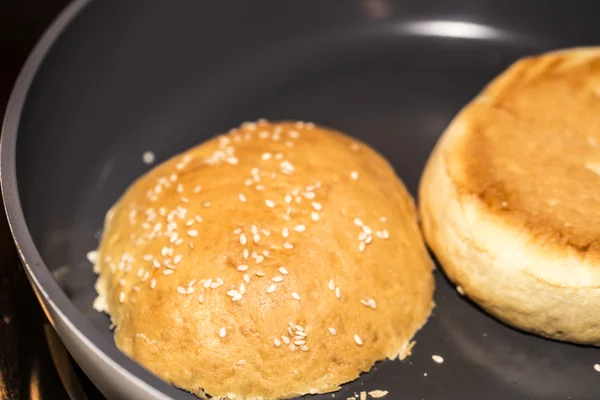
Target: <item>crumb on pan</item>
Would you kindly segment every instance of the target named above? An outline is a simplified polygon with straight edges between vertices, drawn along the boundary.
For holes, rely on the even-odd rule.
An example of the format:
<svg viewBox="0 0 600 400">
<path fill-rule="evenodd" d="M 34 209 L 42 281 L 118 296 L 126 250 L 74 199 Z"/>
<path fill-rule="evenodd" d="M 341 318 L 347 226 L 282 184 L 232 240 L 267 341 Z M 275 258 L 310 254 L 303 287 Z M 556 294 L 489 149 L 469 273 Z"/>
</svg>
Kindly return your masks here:
<svg viewBox="0 0 600 400">
<path fill-rule="evenodd" d="M 155 162 L 155 154 L 151 151 L 147 151 L 143 153 L 142 158 L 142 159 L 144 163 L 149 165 Z"/>
<path fill-rule="evenodd" d="M 432 360 L 438 364 L 442 364 L 444 362 L 444 358 L 442 356 L 438 355 L 432 355 Z"/>
<path fill-rule="evenodd" d="M 385 390 L 373 390 L 368 393 L 371 397 L 377 399 L 377 398 L 381 398 L 387 395 L 389 392 Z"/>
</svg>

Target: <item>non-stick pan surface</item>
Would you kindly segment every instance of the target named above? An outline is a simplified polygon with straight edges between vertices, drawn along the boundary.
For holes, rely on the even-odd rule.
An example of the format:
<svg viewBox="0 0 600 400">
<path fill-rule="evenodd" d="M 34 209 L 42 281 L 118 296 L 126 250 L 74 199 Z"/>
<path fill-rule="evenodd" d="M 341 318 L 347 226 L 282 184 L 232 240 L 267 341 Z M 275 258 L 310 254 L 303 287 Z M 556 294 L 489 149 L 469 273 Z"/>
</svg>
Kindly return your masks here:
<svg viewBox="0 0 600 400">
<path fill-rule="evenodd" d="M 308 120 L 341 130 L 368 142 L 390 160 L 413 194 L 430 150 L 453 115 L 495 75 L 520 56 L 549 49 L 600 42 L 600 4 L 594 1 L 392 1 L 384 0 L 218 1 L 107 0 L 73 4 L 45 35 L 28 62 L 15 89 L 4 124 L 2 143 L 2 183 L 10 222 L 38 296 L 70 351 L 107 397 L 136 399 L 193 398 L 159 381 L 118 352 L 113 343 L 107 317 L 92 310 L 94 274 L 84 255 L 96 246 L 104 213 L 131 181 L 149 168 L 140 158 L 147 149 L 155 152 L 159 161 L 244 121 L 259 118 Z M 388 390 L 390 399 L 463 400 L 600 399 L 600 376 L 592 367 L 600 361 L 600 350 L 544 340 L 506 327 L 460 297 L 440 272 L 436 272 L 436 307 L 433 317 L 418 336 L 414 354 L 406 362 L 383 362 L 357 381 L 346 385 L 335 397 L 343 399 L 357 392 L 378 389 Z M 444 357 L 443 365 L 432 362 L 433 353 Z M 324 400 L 332 395 L 314 396 Z"/>
</svg>

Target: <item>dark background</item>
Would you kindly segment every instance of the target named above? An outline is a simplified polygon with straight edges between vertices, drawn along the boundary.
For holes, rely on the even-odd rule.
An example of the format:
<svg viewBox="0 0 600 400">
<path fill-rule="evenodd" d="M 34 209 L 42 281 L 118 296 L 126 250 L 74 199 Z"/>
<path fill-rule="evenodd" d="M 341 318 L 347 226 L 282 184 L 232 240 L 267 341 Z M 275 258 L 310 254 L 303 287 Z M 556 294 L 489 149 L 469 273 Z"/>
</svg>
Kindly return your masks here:
<svg viewBox="0 0 600 400">
<path fill-rule="evenodd" d="M 70 371 L 59 374 L 54 360 L 69 361 L 37 302 L 18 259 L 6 221 L 3 209 L 0 213 L 0 400 L 27 399 L 50 399 L 57 400 L 82 397 L 68 394 L 63 381 Z M 0 0 L 0 110 L 3 115 L 13 84 L 27 56 L 43 32 L 56 16 L 67 4 L 68 0 Z M 89 381 L 81 382 L 87 393 L 94 392 L 88 389 Z M 88 394 L 85 398 L 96 398 Z"/>
</svg>

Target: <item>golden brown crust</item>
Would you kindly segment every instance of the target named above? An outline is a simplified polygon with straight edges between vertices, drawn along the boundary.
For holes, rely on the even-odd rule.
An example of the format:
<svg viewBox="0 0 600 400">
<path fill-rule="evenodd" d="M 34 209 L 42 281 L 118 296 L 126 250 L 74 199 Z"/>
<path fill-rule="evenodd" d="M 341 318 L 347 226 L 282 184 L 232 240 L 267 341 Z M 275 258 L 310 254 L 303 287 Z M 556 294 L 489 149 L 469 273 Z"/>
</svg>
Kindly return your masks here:
<svg viewBox="0 0 600 400">
<path fill-rule="evenodd" d="M 591 168 L 600 158 L 600 98 L 596 88 L 600 87 L 600 49 L 575 49 L 520 60 L 495 80 L 454 119 L 439 141 L 428 162 L 420 184 L 419 205 L 424 235 L 449 277 L 468 296 L 492 314 L 513 326 L 551 338 L 589 344 L 600 345 L 600 322 L 597 311 L 600 306 L 599 228 L 600 178 Z"/>
<path fill-rule="evenodd" d="M 487 87 L 483 93 L 462 111 L 454 125 L 462 125 L 463 134 L 453 143 L 452 151 L 445 154 L 449 175 L 463 196 L 475 195 L 486 205 L 489 211 L 516 227 L 526 229 L 532 236 L 559 251 L 577 251 L 583 257 L 600 262 L 600 210 L 598 190 L 600 186 L 600 49 L 578 49 L 530 57 L 519 61 Z"/>
<path fill-rule="evenodd" d="M 413 201 L 387 162 L 370 148 L 336 132 L 301 123 L 274 124 L 263 122 L 247 124 L 173 158 L 136 181 L 109 213 L 98 255 L 98 308 L 108 311 L 116 327 L 115 338 L 119 348 L 162 378 L 195 393 L 205 392 L 218 397 L 232 393 L 241 398 L 284 398 L 307 393 L 332 391 L 366 371 L 379 359 L 396 357 L 426 320 L 431 310 L 433 289 L 432 268 L 418 229 Z"/>
</svg>

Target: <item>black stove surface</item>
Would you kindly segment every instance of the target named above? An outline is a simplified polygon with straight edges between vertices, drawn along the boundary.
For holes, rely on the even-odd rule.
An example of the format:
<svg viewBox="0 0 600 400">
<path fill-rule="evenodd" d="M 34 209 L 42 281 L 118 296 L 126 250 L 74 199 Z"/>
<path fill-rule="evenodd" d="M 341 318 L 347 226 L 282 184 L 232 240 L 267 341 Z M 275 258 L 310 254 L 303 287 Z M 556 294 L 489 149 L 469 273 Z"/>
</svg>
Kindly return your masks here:
<svg viewBox="0 0 600 400">
<path fill-rule="evenodd" d="M 104 399 L 71 358 L 42 311 L 20 263 L 4 214 L 3 209 L 0 213 L 0 400 L 48 399 L 57 400 Z M 13 83 L 26 57 L 43 31 L 66 4 L 67 0 L 5 0 L 0 3 L 0 102 L 0 112 L 3 114 Z"/>
</svg>

